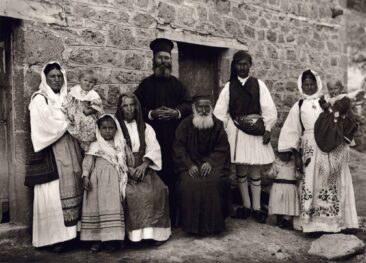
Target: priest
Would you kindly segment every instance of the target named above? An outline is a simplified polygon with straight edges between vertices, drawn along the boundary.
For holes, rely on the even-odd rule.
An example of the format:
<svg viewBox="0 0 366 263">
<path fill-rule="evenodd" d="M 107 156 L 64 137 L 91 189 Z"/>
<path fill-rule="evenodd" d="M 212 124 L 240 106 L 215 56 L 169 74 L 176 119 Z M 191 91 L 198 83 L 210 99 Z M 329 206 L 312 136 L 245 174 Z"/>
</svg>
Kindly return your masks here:
<svg viewBox="0 0 366 263">
<path fill-rule="evenodd" d="M 172 41 L 162 38 L 158 38 L 151 42 L 150 47 L 153 52 L 153 74 L 143 80 L 139 85 L 135 93 L 142 107 L 144 121 L 151 125 L 155 131 L 157 139 L 161 147 L 162 157 L 162 170 L 158 172 L 159 176 L 168 187 L 170 192 L 169 196 L 170 200 L 170 213 L 173 226 L 177 225 L 176 215 L 177 211 L 176 207 L 175 194 L 176 180 L 173 169 L 172 152 L 172 145 L 176 128 L 182 119 L 188 116 L 191 112 L 191 98 L 189 92 L 177 78 L 171 75 L 172 67 L 172 62 L 171 51 L 174 45 Z"/>
</svg>

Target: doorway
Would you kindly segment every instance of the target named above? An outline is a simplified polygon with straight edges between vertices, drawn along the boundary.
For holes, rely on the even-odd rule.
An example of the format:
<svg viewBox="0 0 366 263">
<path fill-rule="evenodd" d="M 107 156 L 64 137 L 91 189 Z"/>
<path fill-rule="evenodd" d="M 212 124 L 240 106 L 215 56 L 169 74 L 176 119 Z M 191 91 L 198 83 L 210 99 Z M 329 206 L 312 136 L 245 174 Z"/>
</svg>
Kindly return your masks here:
<svg viewBox="0 0 366 263">
<path fill-rule="evenodd" d="M 219 85 L 219 64 L 222 53 L 225 49 L 223 48 L 211 47 L 180 42 L 178 42 L 179 78 L 182 83 L 186 86 L 192 96 L 198 95 L 211 95 L 212 103 L 216 102 L 220 92 Z"/>
<path fill-rule="evenodd" d="M 6 223 L 10 221 L 9 200 L 9 135 L 8 118 L 10 111 L 9 107 L 12 104 L 9 102 L 11 89 L 10 84 L 10 80 L 11 42 L 10 38 L 11 30 L 11 19 L 2 17 L 0 17 L 0 223 Z"/>
</svg>

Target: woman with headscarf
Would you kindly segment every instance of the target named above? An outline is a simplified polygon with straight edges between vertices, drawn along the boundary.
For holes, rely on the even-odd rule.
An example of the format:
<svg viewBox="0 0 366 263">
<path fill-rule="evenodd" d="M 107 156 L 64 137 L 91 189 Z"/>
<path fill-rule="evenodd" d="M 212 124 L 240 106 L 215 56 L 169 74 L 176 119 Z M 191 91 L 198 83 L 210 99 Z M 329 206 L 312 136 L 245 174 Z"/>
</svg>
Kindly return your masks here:
<svg viewBox="0 0 366 263">
<path fill-rule="evenodd" d="M 50 62 L 43 67 L 41 74 L 41 83 L 38 90 L 32 96 L 29 106 L 30 116 L 31 136 L 34 152 L 27 165 L 27 174 L 25 182 L 26 186 L 34 186 L 33 229 L 33 246 L 40 247 L 55 244 L 54 249 L 57 253 L 65 247 L 60 242 L 70 240 L 76 237 L 76 224 L 79 219 L 83 192 L 81 178 L 81 157 L 79 145 L 67 132 L 67 122 L 62 105 L 67 95 L 67 88 L 66 73 L 58 62 Z"/>
<path fill-rule="evenodd" d="M 134 162 L 129 164 L 129 169 L 128 173 L 129 177 L 126 189 L 126 198 L 125 202 L 126 216 L 126 226 L 128 237 L 131 241 L 136 242 L 146 239 L 153 240 L 156 245 L 160 244 L 168 239 L 171 234 L 171 227 L 169 215 L 169 195 L 168 188 L 157 175 L 157 171 L 162 170 L 162 163 L 160 146 L 156 138 L 155 132 L 151 126 L 143 121 L 142 116 L 142 111 L 140 103 L 136 96 L 132 93 L 121 94 L 117 106 L 116 116 L 121 126 L 126 143 L 133 153 Z"/>
<path fill-rule="evenodd" d="M 314 136 L 314 125 L 319 116 L 323 111 L 319 102 L 322 92 L 322 83 L 319 75 L 312 70 L 307 69 L 298 77 L 298 87 L 301 97 L 301 99 L 293 105 L 281 130 L 278 145 L 278 151 L 283 152 L 291 150 L 295 153 L 295 163 L 298 171 L 305 173 L 300 183 L 300 224 L 303 232 L 338 232 L 346 228 L 358 228 L 358 224 L 352 180 L 348 164 L 348 151 L 349 147 L 345 142 L 329 154 L 321 151 L 317 145 Z"/>
</svg>

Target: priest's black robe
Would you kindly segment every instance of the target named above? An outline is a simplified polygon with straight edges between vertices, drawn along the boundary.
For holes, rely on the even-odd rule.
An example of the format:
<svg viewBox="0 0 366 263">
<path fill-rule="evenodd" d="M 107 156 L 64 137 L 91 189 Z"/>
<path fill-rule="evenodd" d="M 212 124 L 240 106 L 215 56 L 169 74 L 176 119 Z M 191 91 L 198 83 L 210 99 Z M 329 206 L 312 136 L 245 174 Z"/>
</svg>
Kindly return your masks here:
<svg viewBox="0 0 366 263">
<path fill-rule="evenodd" d="M 172 146 L 174 139 L 176 129 L 181 120 L 182 120 L 192 113 L 191 106 L 192 100 L 188 91 L 180 81 L 174 76 L 167 78 L 156 77 L 155 75 L 151 75 L 143 80 L 135 92 L 141 104 L 142 108 L 144 121 L 150 124 L 155 131 L 157 139 L 161 147 L 162 157 L 162 170 L 158 174 L 163 181 L 168 187 L 170 192 L 169 196 L 170 200 L 170 212 L 173 224 L 176 224 L 175 217 L 176 212 L 175 209 L 176 203 L 175 199 L 176 177 L 174 174 L 174 169 L 172 157 Z M 148 117 L 149 112 L 162 106 L 164 106 L 179 110 L 181 116 L 180 118 L 167 121 L 165 120 L 150 120 Z"/>
<path fill-rule="evenodd" d="M 222 122 L 214 117 L 214 126 L 209 129 L 204 129 L 200 130 L 194 127 L 192 121 L 192 115 L 181 122 L 176 131 L 176 137 L 173 147 L 173 157 L 175 164 L 176 173 L 179 174 L 178 185 L 178 194 L 181 217 L 182 228 L 186 233 L 207 234 L 223 231 L 225 227 L 224 219 L 228 216 L 231 210 L 230 186 L 228 177 L 230 172 L 230 150 L 226 134 Z M 208 162 L 212 166 L 212 170 L 209 175 L 193 177 L 189 175 L 188 171 L 191 166 L 195 165 L 200 169 L 204 162 Z"/>
</svg>

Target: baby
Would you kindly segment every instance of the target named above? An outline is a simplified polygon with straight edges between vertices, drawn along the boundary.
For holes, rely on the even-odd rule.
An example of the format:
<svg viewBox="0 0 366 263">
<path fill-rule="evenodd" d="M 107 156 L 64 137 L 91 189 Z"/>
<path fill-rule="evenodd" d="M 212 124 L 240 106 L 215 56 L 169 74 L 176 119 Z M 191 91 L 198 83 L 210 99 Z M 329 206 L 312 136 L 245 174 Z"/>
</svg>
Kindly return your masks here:
<svg viewBox="0 0 366 263">
<path fill-rule="evenodd" d="M 344 88 L 342 82 L 339 80 L 328 82 L 327 86 L 329 93 L 329 98 L 320 98 L 319 103 L 324 111 L 320 115 L 317 120 L 314 127 L 315 139 L 317 144 L 321 150 L 328 153 L 336 148 L 344 142 L 351 143 L 358 126 L 351 111 L 351 100 L 347 96 L 347 94 L 342 93 Z"/>
<path fill-rule="evenodd" d="M 96 120 L 104 113 L 101 99 L 98 94 L 93 88 L 97 82 L 97 78 L 92 70 L 84 70 L 79 76 L 80 84 L 72 87 L 70 92 L 69 92 L 64 106 L 69 124 L 68 131 L 73 137 L 79 141 L 81 146 L 84 151 L 87 151 L 89 144 L 95 140 Z"/>
</svg>

